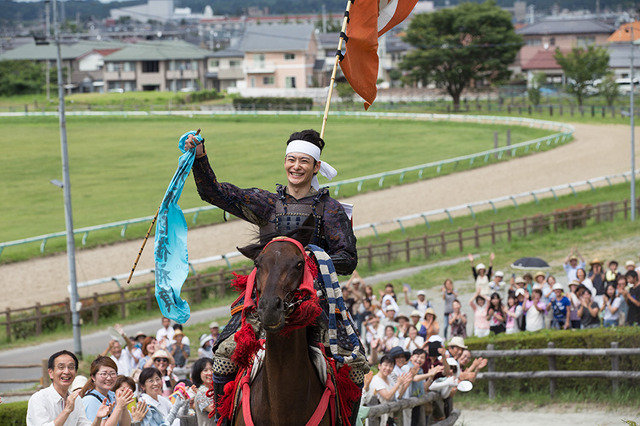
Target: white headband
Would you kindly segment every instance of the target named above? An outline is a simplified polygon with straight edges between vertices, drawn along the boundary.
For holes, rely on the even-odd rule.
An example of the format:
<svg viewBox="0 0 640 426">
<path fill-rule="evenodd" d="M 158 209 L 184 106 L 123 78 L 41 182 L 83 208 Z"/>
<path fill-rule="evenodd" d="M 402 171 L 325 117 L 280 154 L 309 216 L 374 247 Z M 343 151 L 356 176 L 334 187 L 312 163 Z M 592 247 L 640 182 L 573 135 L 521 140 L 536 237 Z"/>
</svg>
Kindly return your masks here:
<svg viewBox="0 0 640 426">
<path fill-rule="evenodd" d="M 337 171 L 328 163 L 320 160 L 321 149 L 308 141 L 300 140 L 292 140 L 287 146 L 286 152 L 285 156 L 291 153 L 300 153 L 309 155 L 316 160 L 320 162 L 320 174 L 327 178 L 328 180 L 332 180 L 337 175 Z M 319 189 L 319 184 L 316 176 L 314 176 L 311 183 L 312 187 L 317 190 Z"/>
</svg>

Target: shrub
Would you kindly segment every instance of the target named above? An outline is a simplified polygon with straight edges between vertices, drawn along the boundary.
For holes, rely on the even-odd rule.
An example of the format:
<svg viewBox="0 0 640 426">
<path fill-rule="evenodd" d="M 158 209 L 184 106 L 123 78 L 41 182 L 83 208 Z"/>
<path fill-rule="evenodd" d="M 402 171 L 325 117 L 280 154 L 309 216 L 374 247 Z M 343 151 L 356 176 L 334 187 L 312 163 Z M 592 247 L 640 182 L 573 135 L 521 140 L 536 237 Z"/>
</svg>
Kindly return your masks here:
<svg viewBox="0 0 640 426">
<path fill-rule="evenodd" d="M 2 419 L 2 426 L 22 426 L 26 424 L 26 417 L 27 413 L 28 401 L 17 401 L 19 402 L 4 403 L 0 405 L 0 419 Z"/>
<path fill-rule="evenodd" d="M 620 348 L 636 348 L 640 346 L 640 329 L 636 327 L 621 327 L 583 330 L 543 330 L 535 333 L 525 332 L 510 335 L 502 334 L 482 339 L 474 338 L 467 339 L 466 343 L 471 350 L 485 350 L 489 343 L 494 344 L 494 349 L 501 350 L 547 348 L 549 342 L 553 342 L 556 348 L 611 348 L 611 342 L 618 342 Z M 556 358 L 556 370 L 611 370 L 611 356 L 563 356 Z M 529 356 L 525 357 L 508 357 L 495 359 L 495 371 L 544 371 L 549 369 L 549 359 L 545 356 Z M 543 391 L 548 391 L 550 379 L 502 379 L 494 381 L 497 393 Z M 611 379 L 575 378 L 556 379 L 557 390 L 566 390 L 601 387 L 611 389 Z M 621 356 L 619 365 L 620 371 L 640 371 L 640 355 L 633 356 Z M 478 380 L 478 389 L 487 390 L 487 380 Z M 633 386 L 633 382 L 629 380 L 620 380 L 621 388 Z"/>
<path fill-rule="evenodd" d="M 270 97 L 259 97 L 257 98 L 234 98 L 233 101 L 234 109 L 239 110 L 266 109 L 273 110 L 311 110 L 314 101 L 310 98 L 292 98 Z"/>
<path fill-rule="evenodd" d="M 556 210 L 554 212 L 558 221 L 558 227 L 572 229 L 580 227 L 585 227 L 588 219 L 591 217 L 592 207 L 591 205 L 586 205 L 578 204 L 578 205 Z"/>
</svg>

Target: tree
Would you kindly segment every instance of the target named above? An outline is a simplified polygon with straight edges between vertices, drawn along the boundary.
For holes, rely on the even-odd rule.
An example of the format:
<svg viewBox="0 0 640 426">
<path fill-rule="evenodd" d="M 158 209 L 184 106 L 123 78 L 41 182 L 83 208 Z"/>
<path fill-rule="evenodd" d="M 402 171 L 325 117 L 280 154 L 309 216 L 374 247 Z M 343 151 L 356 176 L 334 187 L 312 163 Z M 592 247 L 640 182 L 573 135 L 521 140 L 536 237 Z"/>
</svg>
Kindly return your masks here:
<svg viewBox="0 0 640 426">
<path fill-rule="evenodd" d="M 44 66 L 41 64 L 26 60 L 2 60 L 0 63 L 0 96 L 5 96 L 41 93 L 45 83 L 46 72 Z M 54 76 L 51 81 L 55 83 L 56 77 Z"/>
<path fill-rule="evenodd" d="M 587 88 L 591 85 L 594 80 L 601 78 L 606 74 L 609 62 L 609 53 L 606 47 L 590 45 L 587 49 L 579 48 L 574 48 L 565 55 L 557 48 L 554 56 L 555 60 L 561 67 L 568 81 L 567 86 L 567 92 L 576 96 L 577 103 L 582 106 L 584 98 L 587 93 Z"/>
<path fill-rule="evenodd" d="M 522 38 L 515 33 L 510 14 L 496 6 L 493 0 L 481 4 L 473 3 L 464 3 L 456 7 L 439 10 L 433 13 L 416 15 L 409 26 L 405 40 L 416 48 L 405 56 L 401 66 L 404 70 L 409 70 L 415 80 L 427 84 L 432 81 L 445 88 L 453 100 L 454 108 L 458 110 L 461 94 L 464 89 L 470 87 L 472 81 L 483 81 L 491 83 L 507 79 L 510 75 L 508 67 L 514 60 L 522 44 Z"/>
<path fill-rule="evenodd" d="M 336 84 L 336 89 L 339 96 L 342 102 L 347 105 L 351 105 L 354 103 L 355 93 L 351 86 L 348 82 L 340 82 Z"/>
<path fill-rule="evenodd" d="M 602 80 L 598 86 L 598 93 L 605 98 L 605 100 L 608 106 L 611 107 L 616 99 L 620 94 L 618 83 L 616 81 L 615 76 L 612 72 L 608 72 Z"/>
<path fill-rule="evenodd" d="M 542 86 L 546 81 L 546 75 L 543 73 L 535 73 L 530 83 L 530 86 L 527 90 L 528 97 L 530 102 L 535 106 L 539 106 L 541 99 L 541 90 Z"/>
</svg>

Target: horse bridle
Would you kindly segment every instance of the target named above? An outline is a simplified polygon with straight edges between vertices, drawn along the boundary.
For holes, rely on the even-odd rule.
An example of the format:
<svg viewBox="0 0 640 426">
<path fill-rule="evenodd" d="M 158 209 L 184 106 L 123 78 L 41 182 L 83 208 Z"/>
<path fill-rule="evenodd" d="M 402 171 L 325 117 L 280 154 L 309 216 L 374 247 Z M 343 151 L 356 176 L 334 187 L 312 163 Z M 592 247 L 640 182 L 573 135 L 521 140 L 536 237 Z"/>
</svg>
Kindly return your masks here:
<svg viewBox="0 0 640 426">
<path fill-rule="evenodd" d="M 308 295 L 304 296 L 299 296 L 302 292 L 297 288 L 289 292 L 285 295 L 285 299 L 283 301 L 283 305 L 285 313 L 285 319 L 291 315 L 295 310 L 299 306 L 304 302 L 311 299 Z"/>
</svg>

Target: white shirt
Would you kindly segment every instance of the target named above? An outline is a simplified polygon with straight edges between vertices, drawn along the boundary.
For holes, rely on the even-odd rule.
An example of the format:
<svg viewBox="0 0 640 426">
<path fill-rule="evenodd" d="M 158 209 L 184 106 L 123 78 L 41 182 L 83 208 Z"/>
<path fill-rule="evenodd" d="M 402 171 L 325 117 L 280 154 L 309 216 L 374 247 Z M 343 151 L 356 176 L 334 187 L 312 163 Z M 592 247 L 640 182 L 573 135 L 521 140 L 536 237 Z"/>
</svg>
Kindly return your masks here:
<svg viewBox="0 0 640 426">
<path fill-rule="evenodd" d="M 173 339 L 175 330 L 170 326 L 167 328 L 162 327 L 157 331 L 156 335 L 156 339 L 159 343 L 165 339 L 167 345 L 169 345 Z"/>
<path fill-rule="evenodd" d="M 66 401 L 55 389 L 52 385 L 33 394 L 29 400 L 26 421 L 27 426 L 54 426 L 54 420 L 63 412 Z M 67 426 L 83 426 L 92 424 L 86 416 L 85 410 L 81 397 L 76 397 L 74 404 L 74 408 L 63 425 Z"/>
<path fill-rule="evenodd" d="M 142 393 L 141 397 L 147 405 L 152 406 L 158 410 L 162 415 L 165 419 L 170 413 L 172 408 L 172 404 L 170 400 L 162 395 L 158 395 L 157 400 L 154 399 L 146 393 Z M 180 426 L 180 420 L 177 415 L 173 422 L 172 421 L 172 426 Z"/>
<path fill-rule="evenodd" d="M 135 367 L 133 358 L 131 354 L 129 353 L 128 348 L 123 348 L 119 359 L 112 355 L 110 357 L 117 365 L 118 369 L 117 371 L 119 375 L 130 376 L 132 371 Z"/>
</svg>

